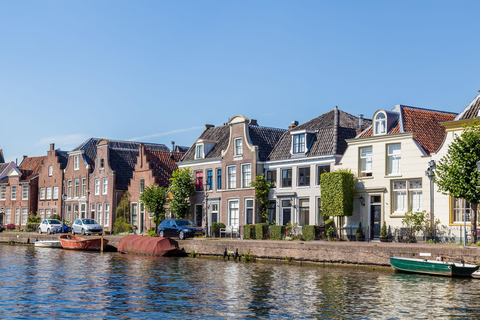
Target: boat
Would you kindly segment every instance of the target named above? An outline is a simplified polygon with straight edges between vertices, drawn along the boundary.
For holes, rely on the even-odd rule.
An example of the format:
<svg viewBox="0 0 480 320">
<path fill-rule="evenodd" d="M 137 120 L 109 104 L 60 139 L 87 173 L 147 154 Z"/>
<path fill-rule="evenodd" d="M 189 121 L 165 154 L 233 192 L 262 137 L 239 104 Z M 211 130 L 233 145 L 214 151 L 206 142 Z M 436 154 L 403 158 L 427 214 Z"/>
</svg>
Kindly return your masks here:
<svg viewBox="0 0 480 320">
<path fill-rule="evenodd" d="M 470 275 L 474 278 L 479 279 L 480 279 L 480 270 L 478 270 L 474 272 Z"/>
<path fill-rule="evenodd" d="M 136 235 L 132 235 L 124 237 L 120 241 L 118 247 L 118 251 L 124 253 L 138 254 L 142 254 L 158 256 L 184 256 L 185 252 L 178 247 L 178 242 L 174 240 L 167 237 L 152 237 Z"/>
<path fill-rule="evenodd" d="M 441 261 L 411 258 L 395 257 L 393 256 L 389 258 L 391 266 L 397 271 L 412 273 L 417 273 L 442 276 L 457 277 L 470 277 L 474 271 L 476 271 L 479 267 L 478 265 L 462 263 L 456 263 Z"/>
<path fill-rule="evenodd" d="M 57 248 L 62 248 L 61 242 L 58 240 L 46 240 L 44 241 L 35 241 L 34 244 L 35 247 L 40 247 Z"/>
<path fill-rule="evenodd" d="M 93 250 L 100 251 L 102 244 L 102 238 L 96 238 L 88 239 L 81 237 L 69 234 L 62 235 L 58 237 L 61 244 L 64 249 L 85 250 Z M 105 249 L 108 243 L 108 239 L 103 239 L 103 249 Z"/>
</svg>

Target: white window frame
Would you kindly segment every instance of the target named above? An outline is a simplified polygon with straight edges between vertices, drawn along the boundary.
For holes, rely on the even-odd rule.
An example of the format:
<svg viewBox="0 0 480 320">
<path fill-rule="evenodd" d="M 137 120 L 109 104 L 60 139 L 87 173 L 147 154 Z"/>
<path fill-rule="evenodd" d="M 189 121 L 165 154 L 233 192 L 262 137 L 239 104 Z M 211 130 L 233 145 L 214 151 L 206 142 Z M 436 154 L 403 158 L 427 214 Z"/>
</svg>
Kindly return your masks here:
<svg viewBox="0 0 480 320">
<path fill-rule="evenodd" d="M 363 147 L 359 147 L 359 166 L 360 176 L 363 177 L 368 177 L 373 176 L 373 147 L 371 146 L 367 146 Z"/>
<path fill-rule="evenodd" d="M 299 198 L 298 201 L 298 207 L 299 221 L 299 225 L 310 225 L 310 199 L 308 198 Z M 307 210 L 305 222 L 306 223 L 302 224 L 302 208 L 307 208 Z M 306 207 L 302 207 L 301 204 L 302 203 L 307 203 L 308 206 Z"/>
<path fill-rule="evenodd" d="M 6 186 L 0 186 L 0 200 L 6 200 Z"/>
<path fill-rule="evenodd" d="M 75 155 L 73 156 L 74 160 L 74 170 L 79 170 L 79 155 Z"/>
<path fill-rule="evenodd" d="M 100 195 L 100 179 L 95 179 L 95 187 L 94 191 L 95 195 Z"/>
<path fill-rule="evenodd" d="M 387 174 L 390 175 L 397 175 L 401 174 L 401 145 L 400 143 L 397 143 L 393 144 L 387 144 Z"/>
<path fill-rule="evenodd" d="M 293 172 L 292 168 L 283 168 L 280 170 L 281 174 L 281 188 L 291 188 L 293 184 Z M 284 172 L 287 172 L 290 171 L 290 185 L 284 185 Z"/>
<path fill-rule="evenodd" d="M 29 186 L 24 184 L 23 186 L 22 184 L 22 200 L 28 200 L 29 196 L 28 197 L 29 193 Z"/>
<path fill-rule="evenodd" d="M 306 147 L 306 133 L 303 133 L 299 134 L 294 134 L 293 137 L 293 154 L 301 154 L 305 153 Z"/>
<path fill-rule="evenodd" d="M 309 166 L 301 166 L 303 167 L 298 167 L 297 172 L 297 186 L 300 187 L 309 187 L 311 183 L 311 167 Z M 300 171 L 302 170 L 307 170 L 308 172 L 308 177 L 305 173 L 304 175 L 303 178 L 304 180 L 302 185 L 301 183 L 301 178 Z M 307 182 L 307 177 L 308 179 L 308 185 Z"/>
<path fill-rule="evenodd" d="M 145 180 L 144 178 L 140 178 L 139 181 L 139 189 L 141 195 L 145 189 Z"/>
<path fill-rule="evenodd" d="M 71 180 L 67 180 L 67 197 L 68 199 L 72 199 L 72 180 L 70 179 Z"/>
<path fill-rule="evenodd" d="M 57 198 L 58 200 L 59 194 L 59 187 L 53 187 L 53 194 L 52 198 L 56 200 Z"/>
<path fill-rule="evenodd" d="M 53 174 L 53 166 L 49 166 L 48 169 L 48 176 L 52 176 Z"/>
<path fill-rule="evenodd" d="M 383 112 L 379 112 L 375 115 L 374 124 L 374 135 L 381 135 L 386 134 L 386 130 L 387 118 L 386 114 Z"/>
<path fill-rule="evenodd" d="M 80 194 L 80 179 L 78 178 L 77 177 L 74 181 L 74 198 L 79 198 Z"/>
<path fill-rule="evenodd" d="M 110 210 L 109 203 L 105 203 L 104 206 L 104 226 L 108 227 L 109 225 L 109 216 Z"/>
<path fill-rule="evenodd" d="M 12 185 L 11 188 L 11 200 L 16 200 L 17 188 L 17 186 L 16 185 Z"/>
<path fill-rule="evenodd" d="M 15 225 L 20 225 L 20 207 L 15 207 Z"/>
<path fill-rule="evenodd" d="M 241 137 L 239 138 L 235 138 L 234 141 L 234 155 L 237 156 L 242 156 L 243 154 L 243 141 Z"/>
<path fill-rule="evenodd" d="M 227 189 L 235 189 L 236 187 L 236 166 L 227 166 Z"/>
<path fill-rule="evenodd" d="M 228 200 L 228 225 L 236 227 L 239 227 L 240 211 L 240 200 L 238 199 L 230 199 L 232 200 Z M 236 208 L 232 205 L 236 204 Z M 235 213 L 235 216 L 233 216 L 233 213 Z"/>
<path fill-rule="evenodd" d="M 103 178 L 102 189 L 102 195 L 106 195 L 108 192 L 108 178 Z"/>
<path fill-rule="evenodd" d="M 5 207 L 6 224 L 10 224 L 11 223 L 11 219 L 12 209 L 11 207 Z"/>
<path fill-rule="evenodd" d="M 87 187 L 87 180 L 86 178 L 82 178 L 81 192 L 81 196 L 84 197 L 86 197 Z"/>
<path fill-rule="evenodd" d="M 252 176 L 251 168 L 251 164 L 249 163 L 247 164 L 243 164 L 241 165 L 242 173 L 242 188 L 248 188 L 252 186 L 250 184 L 252 180 L 251 178 Z"/>
<path fill-rule="evenodd" d="M 204 147 L 203 144 L 197 144 L 196 146 L 195 157 L 196 159 L 200 159 L 204 158 L 204 150 L 203 152 Z"/>
<path fill-rule="evenodd" d="M 45 188 L 40 188 L 40 200 L 45 200 L 46 191 Z"/>
<path fill-rule="evenodd" d="M 423 182 L 420 178 L 418 179 L 414 179 L 392 180 L 392 199 L 391 201 L 393 214 L 403 214 L 407 212 L 411 207 L 413 212 L 421 212 L 423 208 Z M 422 187 L 413 187 L 412 184 L 419 181 Z M 399 202 L 401 194 L 403 204 L 400 208 Z M 414 206 L 414 202 L 418 202 L 418 206 Z M 418 198 L 415 201 L 414 197 Z"/>
<path fill-rule="evenodd" d="M 51 200 L 52 198 L 52 189 L 51 187 L 47 187 L 46 190 L 46 200 Z"/>
<path fill-rule="evenodd" d="M 26 207 L 21 207 L 21 225 L 26 225 L 28 221 L 28 208 Z"/>
<path fill-rule="evenodd" d="M 99 223 L 102 224 L 103 220 L 102 222 L 103 215 L 102 217 L 103 205 L 102 203 L 97 203 L 97 218 Z"/>
</svg>

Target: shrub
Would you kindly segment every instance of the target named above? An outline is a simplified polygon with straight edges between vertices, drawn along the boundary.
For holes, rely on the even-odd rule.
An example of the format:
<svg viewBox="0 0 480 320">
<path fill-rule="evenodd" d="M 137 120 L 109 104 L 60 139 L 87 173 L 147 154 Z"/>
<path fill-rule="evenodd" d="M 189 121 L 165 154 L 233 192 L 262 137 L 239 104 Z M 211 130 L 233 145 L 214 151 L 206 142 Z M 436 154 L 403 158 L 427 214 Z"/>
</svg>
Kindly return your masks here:
<svg viewBox="0 0 480 320">
<path fill-rule="evenodd" d="M 359 237 L 365 237 L 363 230 L 362 224 L 360 221 L 359 226 L 356 232 L 356 236 Z"/>
<path fill-rule="evenodd" d="M 247 239 L 255 239 L 255 226 L 252 224 L 248 224 L 244 226 L 244 238 Z"/>
<path fill-rule="evenodd" d="M 113 229 L 114 233 L 118 234 L 119 233 L 123 233 L 127 232 L 128 233 L 133 231 L 133 225 L 132 225 L 128 223 L 126 218 L 121 216 L 119 217 L 117 217 L 117 219 L 114 224 L 114 228 Z"/>
<path fill-rule="evenodd" d="M 387 237 L 388 233 L 387 235 L 387 228 L 386 223 L 384 220 L 380 233 L 380 237 Z"/>
<path fill-rule="evenodd" d="M 39 226 L 41 221 L 41 217 L 33 214 L 32 214 L 28 216 L 28 221 L 26 225 L 27 229 L 27 231 L 35 231 L 37 230 Z"/>
<path fill-rule="evenodd" d="M 59 215 L 58 214 L 54 214 L 50 216 L 49 219 L 54 219 L 62 221 L 61 220 L 61 219 Z"/>
<path fill-rule="evenodd" d="M 282 240 L 285 235 L 285 233 L 286 227 L 282 225 L 271 225 L 270 228 L 270 238 L 276 240 Z"/>
<path fill-rule="evenodd" d="M 219 234 L 221 228 L 225 228 L 225 224 L 220 222 L 221 223 L 213 222 L 211 226 L 211 232 L 215 234 Z"/>
<path fill-rule="evenodd" d="M 333 227 L 334 229 L 334 222 L 332 218 L 330 218 L 326 220 L 325 223 L 325 230 L 329 230 L 330 227 Z"/>
<path fill-rule="evenodd" d="M 320 183 L 322 211 L 327 213 L 330 216 L 351 216 L 353 212 L 353 203 L 355 183 L 354 175 L 348 170 L 341 170 L 328 173 L 323 173 Z"/>
<path fill-rule="evenodd" d="M 269 224 L 267 223 L 260 223 L 255 225 L 255 238 L 259 240 L 261 239 L 265 239 L 266 237 L 267 231 Z"/>
<path fill-rule="evenodd" d="M 315 240 L 316 236 L 316 229 L 314 225 L 305 225 L 303 226 L 302 227 L 302 235 L 305 241 L 310 241 Z"/>
</svg>

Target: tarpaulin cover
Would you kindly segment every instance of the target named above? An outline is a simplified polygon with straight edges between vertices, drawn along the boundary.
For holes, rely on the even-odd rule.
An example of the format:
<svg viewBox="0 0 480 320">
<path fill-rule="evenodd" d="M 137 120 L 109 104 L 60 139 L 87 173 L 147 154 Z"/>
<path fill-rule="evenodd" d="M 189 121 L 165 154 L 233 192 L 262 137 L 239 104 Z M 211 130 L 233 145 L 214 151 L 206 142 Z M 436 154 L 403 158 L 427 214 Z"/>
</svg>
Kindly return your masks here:
<svg viewBox="0 0 480 320">
<path fill-rule="evenodd" d="M 134 253 L 160 256 L 171 255 L 179 255 L 183 253 L 178 248 L 178 242 L 172 239 L 165 237 L 152 237 L 136 235 L 131 235 L 121 239 L 118 246 L 118 252 Z"/>
</svg>

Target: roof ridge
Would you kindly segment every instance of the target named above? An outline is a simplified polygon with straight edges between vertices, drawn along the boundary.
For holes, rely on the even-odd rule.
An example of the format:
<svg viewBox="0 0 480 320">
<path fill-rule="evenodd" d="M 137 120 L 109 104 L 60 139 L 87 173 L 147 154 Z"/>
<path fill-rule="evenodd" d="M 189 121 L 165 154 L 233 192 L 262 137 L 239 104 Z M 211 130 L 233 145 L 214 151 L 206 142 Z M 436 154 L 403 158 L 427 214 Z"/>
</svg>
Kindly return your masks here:
<svg viewBox="0 0 480 320">
<path fill-rule="evenodd" d="M 401 104 L 399 105 L 401 109 L 404 108 L 406 108 L 420 110 L 432 112 L 448 114 L 455 115 L 459 114 L 458 113 L 449 111 L 444 111 L 432 109 L 423 108 L 419 107 L 411 106 L 401 105 Z"/>
</svg>

